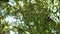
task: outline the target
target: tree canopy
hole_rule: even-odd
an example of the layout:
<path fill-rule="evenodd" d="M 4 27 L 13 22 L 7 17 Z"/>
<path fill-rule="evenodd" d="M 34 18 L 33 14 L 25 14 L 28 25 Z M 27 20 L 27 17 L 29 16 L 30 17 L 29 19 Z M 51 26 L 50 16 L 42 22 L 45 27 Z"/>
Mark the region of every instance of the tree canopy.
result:
<path fill-rule="evenodd" d="M 5 0 L 7 1 L 1 0 L 0 3 L 0 34 L 60 34 L 60 0 Z"/>

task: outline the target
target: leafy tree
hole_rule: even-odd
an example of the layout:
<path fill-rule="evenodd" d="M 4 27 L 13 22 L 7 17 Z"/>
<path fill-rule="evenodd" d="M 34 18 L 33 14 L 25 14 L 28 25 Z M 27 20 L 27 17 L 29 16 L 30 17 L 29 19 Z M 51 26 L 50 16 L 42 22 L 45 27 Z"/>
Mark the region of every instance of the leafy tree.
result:
<path fill-rule="evenodd" d="M 59 34 L 60 34 L 60 26 L 59 28 L 60 24 L 60 3 L 59 5 L 60 1 L 60 0 L 11 0 L 13 1 L 9 0 L 10 1 L 6 0 L 9 2 L 7 2 L 3 0 L 1 0 L 0 3 L 1 1 L 0 6 L 0 34 L 12 34 L 12 32 L 16 34 L 56 34 L 54 33 Z M 3 4 L 2 2 L 3 1 Z"/>

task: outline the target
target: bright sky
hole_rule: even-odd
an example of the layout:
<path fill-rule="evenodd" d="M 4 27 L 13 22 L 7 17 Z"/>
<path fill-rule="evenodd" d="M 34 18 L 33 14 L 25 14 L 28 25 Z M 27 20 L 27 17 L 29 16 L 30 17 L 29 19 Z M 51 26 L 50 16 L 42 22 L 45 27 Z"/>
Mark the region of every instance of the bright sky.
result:
<path fill-rule="evenodd" d="M 7 16 L 5 20 L 9 22 L 9 23 L 16 22 L 16 18 L 15 20 L 14 16 Z"/>
<path fill-rule="evenodd" d="M 15 32 L 11 30 L 10 33 L 11 34 L 18 34 L 18 32 Z"/>

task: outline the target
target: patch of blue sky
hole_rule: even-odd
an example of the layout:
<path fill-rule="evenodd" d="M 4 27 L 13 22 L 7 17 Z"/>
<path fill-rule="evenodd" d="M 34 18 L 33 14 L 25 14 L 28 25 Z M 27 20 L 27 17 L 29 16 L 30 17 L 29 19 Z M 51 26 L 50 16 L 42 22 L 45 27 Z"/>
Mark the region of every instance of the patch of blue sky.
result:
<path fill-rule="evenodd" d="M 15 31 L 10 30 L 10 34 L 18 34 L 18 32 L 13 32 Z"/>
<path fill-rule="evenodd" d="M 7 16 L 5 20 L 10 23 L 15 22 L 16 22 L 16 18 L 15 20 L 14 16 Z"/>
<path fill-rule="evenodd" d="M 13 26 L 18 26 L 18 24 L 24 25 L 24 21 L 22 21 L 23 15 L 19 13 L 18 14 L 18 18 L 17 16 L 18 19 L 15 18 L 15 16 L 11 16 L 11 15 L 6 16 L 5 20 L 10 24 Z"/>
<path fill-rule="evenodd" d="M 15 0 L 9 0 L 9 4 L 12 6 L 15 6 L 17 4 L 13 1 Z"/>

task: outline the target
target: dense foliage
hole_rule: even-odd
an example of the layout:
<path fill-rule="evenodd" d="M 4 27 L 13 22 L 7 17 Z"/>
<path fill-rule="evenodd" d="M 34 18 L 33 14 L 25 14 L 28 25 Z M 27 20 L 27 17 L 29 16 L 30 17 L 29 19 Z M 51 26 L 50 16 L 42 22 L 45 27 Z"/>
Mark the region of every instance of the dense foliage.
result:
<path fill-rule="evenodd" d="M 0 34 L 13 34 L 10 32 L 14 32 L 16 34 L 60 34 L 60 3 L 59 5 L 60 1 L 60 0 L 9 0 L 9 2 L 8 2 L 3 1 L 3 4 L 1 0 L 0 3 L 1 1 L 0 6 Z"/>

